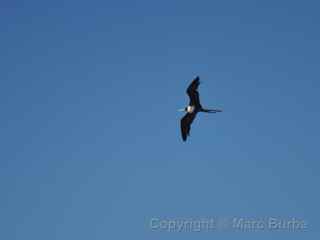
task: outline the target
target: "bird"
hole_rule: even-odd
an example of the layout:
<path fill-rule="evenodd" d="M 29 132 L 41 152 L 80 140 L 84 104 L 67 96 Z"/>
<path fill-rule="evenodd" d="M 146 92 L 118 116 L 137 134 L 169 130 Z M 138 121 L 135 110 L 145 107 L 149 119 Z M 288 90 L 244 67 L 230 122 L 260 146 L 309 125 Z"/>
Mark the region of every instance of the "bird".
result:
<path fill-rule="evenodd" d="M 178 111 L 182 111 L 187 113 L 181 118 L 180 124 L 182 140 L 185 142 L 190 134 L 191 125 L 194 120 L 199 112 L 212 113 L 222 112 L 222 110 L 220 109 L 206 109 L 201 106 L 199 95 L 198 88 L 200 84 L 200 77 L 196 76 L 192 81 L 188 87 L 186 91 L 186 92 L 190 99 L 189 104 L 187 107 L 178 110 Z"/>

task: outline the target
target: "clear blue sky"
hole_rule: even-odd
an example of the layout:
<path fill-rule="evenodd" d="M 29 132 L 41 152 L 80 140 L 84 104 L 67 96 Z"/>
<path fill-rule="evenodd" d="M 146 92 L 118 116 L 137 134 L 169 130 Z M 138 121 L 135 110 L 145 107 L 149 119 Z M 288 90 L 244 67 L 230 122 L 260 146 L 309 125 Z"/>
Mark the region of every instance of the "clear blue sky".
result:
<path fill-rule="evenodd" d="M 1 52 L 0 91 L 1 119 L 0 185 L 1 189 L 0 208 L 1 239 L 63 240 L 108 239 L 288 239 L 319 239 L 319 192 L 320 80 L 320 18 L 318 1 L 132 1 L 74 1 L 43 1 L 3 0 L 0 5 Z M 277 231 L 240 233 L 230 232 L 171 233 L 149 230 L 149 218 L 206 218 L 223 216 L 299 218 L 308 221 L 308 229 L 302 232 Z M 189 102 L 184 90 L 195 75 L 200 75 L 202 82 L 200 89 L 203 106 L 224 108 L 224 113 L 213 115 L 201 115 L 194 123 L 190 139 L 186 144 L 181 141 L 178 122 L 182 115 L 177 110 Z"/>

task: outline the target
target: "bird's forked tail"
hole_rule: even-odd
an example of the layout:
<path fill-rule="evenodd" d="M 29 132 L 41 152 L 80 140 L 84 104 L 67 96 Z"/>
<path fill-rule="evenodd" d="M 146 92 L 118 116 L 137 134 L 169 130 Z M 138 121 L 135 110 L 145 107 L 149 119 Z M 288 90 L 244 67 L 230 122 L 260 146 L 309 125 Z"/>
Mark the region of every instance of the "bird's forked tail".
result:
<path fill-rule="evenodd" d="M 223 112 L 221 111 L 223 110 L 218 109 L 201 109 L 202 112 L 211 113 Z"/>

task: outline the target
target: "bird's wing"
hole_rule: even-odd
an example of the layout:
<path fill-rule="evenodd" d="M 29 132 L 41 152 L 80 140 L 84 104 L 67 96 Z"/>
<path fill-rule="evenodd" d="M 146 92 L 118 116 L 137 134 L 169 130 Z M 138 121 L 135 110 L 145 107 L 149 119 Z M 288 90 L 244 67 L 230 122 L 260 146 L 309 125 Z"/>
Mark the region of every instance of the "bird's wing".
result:
<path fill-rule="evenodd" d="M 196 77 L 191 83 L 188 87 L 187 89 L 187 93 L 190 99 L 190 101 L 189 105 L 200 107 L 201 106 L 199 96 L 199 94 L 197 90 L 199 85 L 200 85 L 200 81 L 199 77 Z"/>
<path fill-rule="evenodd" d="M 181 132 L 183 141 L 186 141 L 188 135 L 189 135 L 191 127 L 191 125 L 196 116 L 197 112 L 195 111 L 191 113 L 187 113 L 181 120 Z"/>

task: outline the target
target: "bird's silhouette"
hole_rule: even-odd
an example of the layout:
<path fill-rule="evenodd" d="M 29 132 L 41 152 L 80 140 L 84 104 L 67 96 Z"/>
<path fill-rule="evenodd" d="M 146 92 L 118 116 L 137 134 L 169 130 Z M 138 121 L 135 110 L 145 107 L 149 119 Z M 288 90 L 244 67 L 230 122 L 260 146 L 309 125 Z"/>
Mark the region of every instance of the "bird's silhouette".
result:
<path fill-rule="evenodd" d="M 187 138 L 190 134 L 191 125 L 195 118 L 197 114 L 197 113 L 201 112 L 212 113 L 222 112 L 222 110 L 218 109 L 206 109 L 201 106 L 199 95 L 198 88 L 200 84 L 200 79 L 198 75 L 191 83 L 188 87 L 186 91 L 190 99 L 189 105 L 186 107 L 179 110 L 186 112 L 186 115 L 182 118 L 180 123 L 181 129 L 181 133 L 183 141 L 187 141 Z"/>

